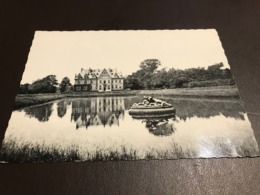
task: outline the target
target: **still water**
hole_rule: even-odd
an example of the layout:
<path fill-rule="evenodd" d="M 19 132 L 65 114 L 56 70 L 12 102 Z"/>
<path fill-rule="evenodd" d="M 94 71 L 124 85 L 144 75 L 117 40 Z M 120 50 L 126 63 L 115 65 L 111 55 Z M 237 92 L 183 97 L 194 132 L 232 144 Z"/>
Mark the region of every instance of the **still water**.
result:
<path fill-rule="evenodd" d="M 16 162 L 74 161 L 99 160 L 117 160 L 156 159 L 194 158 L 203 157 L 221 157 L 254 156 L 258 155 L 259 151 L 251 125 L 240 101 L 236 100 L 176 99 L 164 97 L 162 98 L 173 105 L 176 109 L 176 115 L 171 117 L 159 116 L 155 118 L 147 118 L 135 119 L 127 113 L 132 104 L 141 100 L 143 98 L 134 96 L 136 97 L 111 97 L 79 98 L 58 100 L 53 102 L 13 111 L 5 137 L 3 150 L 0 161 Z"/>

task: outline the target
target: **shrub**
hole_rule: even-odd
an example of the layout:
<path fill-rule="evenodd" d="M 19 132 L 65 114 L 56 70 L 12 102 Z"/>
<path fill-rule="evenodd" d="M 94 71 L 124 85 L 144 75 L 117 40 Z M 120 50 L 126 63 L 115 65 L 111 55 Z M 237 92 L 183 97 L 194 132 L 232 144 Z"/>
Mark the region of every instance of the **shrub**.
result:
<path fill-rule="evenodd" d="M 189 82 L 188 86 L 189 88 L 198 87 L 205 87 L 218 86 L 229 85 L 233 85 L 235 84 L 234 79 L 217 79 L 217 80 L 201 81 L 195 81 Z"/>

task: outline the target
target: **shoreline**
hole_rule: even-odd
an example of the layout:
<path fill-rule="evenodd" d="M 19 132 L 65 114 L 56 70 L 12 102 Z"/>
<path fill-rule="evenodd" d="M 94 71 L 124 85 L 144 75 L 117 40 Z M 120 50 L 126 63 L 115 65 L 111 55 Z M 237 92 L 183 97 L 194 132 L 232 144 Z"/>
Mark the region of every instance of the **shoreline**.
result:
<path fill-rule="evenodd" d="M 45 103 L 60 99 L 69 98 L 84 98 L 95 97 L 128 96 L 151 96 L 162 97 L 160 96 L 175 98 L 187 98 L 210 99 L 239 99 L 238 91 L 236 86 L 219 86 L 217 87 L 211 87 L 189 88 L 168 89 L 148 90 L 128 90 L 108 92 L 74 92 L 59 94 L 61 93 L 39 94 L 17 94 L 14 105 L 13 110 L 15 110 L 31 106 Z"/>

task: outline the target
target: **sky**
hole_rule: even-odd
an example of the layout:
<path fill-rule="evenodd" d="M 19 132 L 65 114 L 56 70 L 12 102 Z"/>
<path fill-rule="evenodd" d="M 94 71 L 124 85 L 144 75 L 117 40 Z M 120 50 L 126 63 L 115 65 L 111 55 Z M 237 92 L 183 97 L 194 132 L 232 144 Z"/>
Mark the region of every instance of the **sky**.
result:
<path fill-rule="evenodd" d="M 216 63 L 223 62 L 225 68 L 229 68 L 227 60 L 218 35 L 216 29 L 203 29 L 201 30 L 144 30 L 112 31 L 36 31 L 34 37 L 22 79 L 21 84 L 27 83 L 31 83 L 36 80 L 51 74 L 56 75 L 59 83 L 65 76 L 70 78 L 72 84 L 74 84 L 74 76 L 80 72 L 81 68 L 115 68 L 126 76 L 138 70 L 141 62 L 146 59 L 159 59 L 161 63 L 160 68 L 168 68 L 182 69 L 202 67 L 207 67 Z"/>

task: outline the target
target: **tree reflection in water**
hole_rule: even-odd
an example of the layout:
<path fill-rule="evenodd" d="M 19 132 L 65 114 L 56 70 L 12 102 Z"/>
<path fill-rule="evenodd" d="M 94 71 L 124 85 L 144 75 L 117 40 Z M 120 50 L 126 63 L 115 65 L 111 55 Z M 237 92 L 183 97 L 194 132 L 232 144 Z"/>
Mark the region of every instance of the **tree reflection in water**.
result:
<path fill-rule="evenodd" d="M 52 111 L 53 103 L 47 103 L 49 104 L 45 104 L 36 106 L 29 107 L 24 109 L 26 115 L 30 117 L 30 118 L 33 117 L 37 118 L 40 122 L 44 122 L 48 121 L 51 115 L 53 110 Z"/>
<path fill-rule="evenodd" d="M 61 117 L 65 116 L 67 109 L 68 104 L 69 106 L 69 101 L 68 103 L 67 99 L 63 100 L 62 100 L 57 103 L 57 113 L 60 118 L 63 118 Z"/>
<path fill-rule="evenodd" d="M 72 99 L 68 99 L 62 100 L 57 103 L 57 115 L 62 119 L 67 113 L 68 105 L 71 105 L 72 112 L 71 113 L 71 121 L 74 121 L 76 124 L 76 128 L 94 126 L 98 125 L 107 126 L 111 126 L 115 125 L 119 126 L 120 119 L 124 118 L 125 110 L 129 109 L 134 102 L 139 102 L 142 98 L 141 96 L 139 97 L 100 97 L 92 98 Z M 244 120 L 244 114 L 245 112 L 243 106 L 240 101 L 236 100 L 198 99 L 189 99 L 164 97 L 160 98 L 172 104 L 176 108 L 177 112 L 177 116 L 179 120 L 185 121 L 190 118 L 196 117 L 201 118 L 208 118 L 213 117 L 218 115 L 222 115 L 240 120 Z M 41 105 L 25 108 L 24 110 L 27 116 L 37 118 L 41 122 L 48 121 L 52 113 L 53 102 Z M 148 123 L 154 124 L 157 122 L 152 122 L 149 119 Z M 158 124 L 163 123 L 160 120 Z"/>

